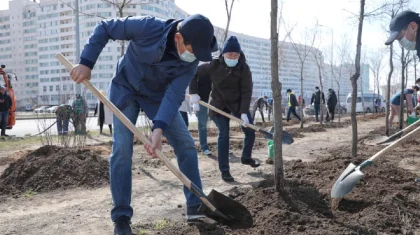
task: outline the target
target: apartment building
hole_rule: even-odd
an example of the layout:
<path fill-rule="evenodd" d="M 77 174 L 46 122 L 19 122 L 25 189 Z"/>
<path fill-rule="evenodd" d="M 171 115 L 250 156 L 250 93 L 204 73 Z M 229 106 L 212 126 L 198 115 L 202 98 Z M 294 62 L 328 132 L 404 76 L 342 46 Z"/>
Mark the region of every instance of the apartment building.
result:
<path fill-rule="evenodd" d="M 8 70 L 16 73 L 20 80 L 14 84 L 19 108 L 27 104 L 38 105 L 55 105 L 66 102 L 70 98 L 74 97 L 76 90 L 75 84 L 71 80 L 67 71 L 55 58 L 56 52 L 60 52 L 75 63 L 79 62 L 76 56 L 75 17 L 74 0 L 42 0 L 38 3 L 28 0 L 11 0 L 9 4 L 9 10 L 0 11 L 0 63 L 6 64 Z M 270 40 L 234 32 L 228 34 L 238 37 L 252 72 L 254 85 L 253 93 L 254 97 L 266 95 L 271 97 Z M 114 6 L 101 0 L 79 0 L 79 7 L 80 51 L 83 50 L 84 43 L 89 37 L 98 21 L 103 19 L 117 17 L 118 13 Z M 300 63 L 296 48 L 300 51 L 308 50 L 308 46 L 302 45 L 294 45 L 286 42 L 280 45 L 281 62 L 279 66 L 280 76 L 284 91 L 290 88 L 298 95 L 300 95 Z M 121 55 L 121 41 L 110 41 L 103 50 L 92 72 L 91 82 L 100 90 L 107 90 L 116 66 L 117 62 Z M 123 15 L 151 15 L 165 19 L 172 18 L 185 18 L 188 14 L 175 5 L 175 0 L 138 0 L 139 5 L 133 5 L 126 9 Z M 304 77 L 303 83 L 304 87 L 303 97 L 310 98 L 315 86 L 319 85 L 318 69 L 313 51 L 323 60 L 321 51 L 314 48 L 309 48 L 312 52 L 305 61 L 303 73 Z M 97 99 L 89 92 L 82 90 L 89 104 L 94 105 Z M 224 29 L 216 27 L 215 33 L 221 45 Z"/>

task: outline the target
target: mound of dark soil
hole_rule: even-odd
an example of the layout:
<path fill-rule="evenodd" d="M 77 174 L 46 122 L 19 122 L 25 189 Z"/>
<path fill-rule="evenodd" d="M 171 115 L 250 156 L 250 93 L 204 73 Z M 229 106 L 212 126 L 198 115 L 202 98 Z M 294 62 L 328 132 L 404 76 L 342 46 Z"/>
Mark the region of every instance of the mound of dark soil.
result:
<path fill-rule="evenodd" d="M 275 192 L 272 181 L 266 180 L 253 189 L 233 189 L 229 194 L 248 208 L 253 216 L 255 225 L 252 229 L 232 231 L 228 228 L 218 225 L 205 223 L 195 226 L 187 226 L 178 222 L 160 233 L 163 234 L 198 234 L 205 235 L 238 234 L 242 235 L 279 234 L 332 234 L 415 234 L 420 231 L 420 185 L 414 181 L 414 175 L 397 167 L 395 158 L 385 159 L 363 170 L 365 176 L 353 191 L 340 201 L 337 211 L 332 211 L 330 207 L 331 201 L 329 194 L 332 186 L 337 178 L 351 161 L 357 165 L 383 147 L 372 147 L 362 146 L 357 159 L 351 159 L 351 148 L 346 146 L 331 151 L 331 156 L 318 159 L 314 162 L 307 163 L 300 160 L 286 162 L 285 167 L 286 177 L 285 192 L 279 194 Z"/>
<path fill-rule="evenodd" d="M 108 161 L 100 157 L 90 150 L 76 150 L 67 148 L 63 148 L 55 146 L 44 146 L 23 157 L 12 163 L 4 171 L 0 178 L 0 194 L 18 194 L 30 190 L 37 192 L 48 191 L 61 188 L 82 187 L 95 187 L 104 185 L 109 182 L 109 166 Z"/>

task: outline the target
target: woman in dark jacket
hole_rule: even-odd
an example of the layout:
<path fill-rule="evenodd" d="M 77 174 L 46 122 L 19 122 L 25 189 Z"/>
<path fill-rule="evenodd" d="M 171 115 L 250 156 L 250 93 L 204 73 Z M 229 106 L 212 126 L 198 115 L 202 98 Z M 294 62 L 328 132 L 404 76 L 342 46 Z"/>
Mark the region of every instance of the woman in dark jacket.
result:
<path fill-rule="evenodd" d="M 210 104 L 215 107 L 242 119 L 242 129 L 245 134 L 244 143 L 241 160 L 242 164 L 257 168 L 260 164 L 252 158 L 252 150 L 255 139 L 255 132 L 251 129 L 245 127 L 248 123 L 252 124 L 253 121 L 249 111 L 252 93 L 252 74 L 236 37 L 232 36 L 224 44 L 221 55 L 213 60 L 210 64 L 209 74 L 212 82 L 212 90 L 210 96 Z M 218 140 L 218 154 L 219 168 L 221 172 L 223 180 L 231 182 L 235 179 L 230 175 L 229 158 L 229 123 L 230 119 L 213 111 L 209 110 L 209 115 L 218 128 L 219 133 Z"/>

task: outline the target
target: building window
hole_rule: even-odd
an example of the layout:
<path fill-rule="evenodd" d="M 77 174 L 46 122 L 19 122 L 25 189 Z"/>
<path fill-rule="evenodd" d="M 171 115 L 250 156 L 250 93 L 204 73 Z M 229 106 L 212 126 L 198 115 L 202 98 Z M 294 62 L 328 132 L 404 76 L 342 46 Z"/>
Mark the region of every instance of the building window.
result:
<path fill-rule="evenodd" d="M 43 86 L 43 92 L 47 92 L 47 86 Z"/>
<path fill-rule="evenodd" d="M 56 91 L 60 91 L 60 85 L 56 85 Z"/>
<path fill-rule="evenodd" d="M 49 87 L 49 91 L 52 92 L 53 90 L 53 86 L 51 84 Z"/>

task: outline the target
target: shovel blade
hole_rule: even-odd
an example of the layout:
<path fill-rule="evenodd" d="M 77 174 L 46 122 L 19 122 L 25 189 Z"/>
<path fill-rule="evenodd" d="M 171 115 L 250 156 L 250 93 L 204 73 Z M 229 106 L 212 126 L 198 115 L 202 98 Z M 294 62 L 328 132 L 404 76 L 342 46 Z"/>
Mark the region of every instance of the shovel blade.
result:
<path fill-rule="evenodd" d="M 294 141 L 293 136 L 289 133 L 283 130 L 282 133 L 282 143 L 288 145 L 293 143 Z M 274 127 L 271 127 L 269 131 L 268 132 L 264 130 L 260 130 L 260 132 L 264 134 L 266 139 L 270 139 L 271 140 L 273 139 Z"/>
<path fill-rule="evenodd" d="M 206 197 L 217 210 L 214 212 L 207 207 L 203 204 L 198 210 L 203 213 L 208 217 L 220 223 L 228 226 L 232 229 L 247 229 L 253 227 L 253 219 L 250 213 L 247 208 L 240 203 L 214 190 L 213 189 L 207 197 Z"/>
<path fill-rule="evenodd" d="M 356 170 L 356 166 L 355 165 L 351 163 L 340 176 L 335 183 L 331 191 L 331 198 L 339 198 L 343 197 L 352 191 L 360 180 L 364 175 L 360 170 Z"/>

